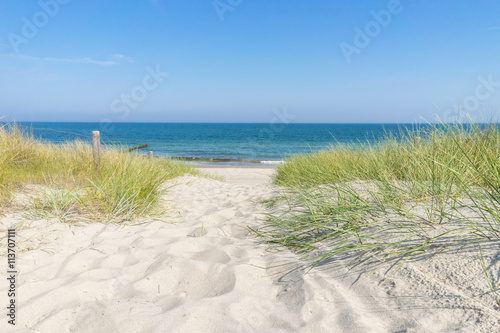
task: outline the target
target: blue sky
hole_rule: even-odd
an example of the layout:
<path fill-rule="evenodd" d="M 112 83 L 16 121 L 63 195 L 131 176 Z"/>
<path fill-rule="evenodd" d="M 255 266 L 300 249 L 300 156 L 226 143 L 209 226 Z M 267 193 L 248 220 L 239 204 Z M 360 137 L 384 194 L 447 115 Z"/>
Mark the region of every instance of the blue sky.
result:
<path fill-rule="evenodd" d="M 363 123 L 398 123 L 440 119 L 450 121 L 464 110 L 473 116 L 496 116 L 500 108 L 500 5 L 497 1 L 454 1 L 292 0 L 85 0 L 54 0 L 28 1 L 5 0 L 0 4 L 0 114 L 17 121 L 192 122 L 269 122 L 278 110 L 286 110 L 292 122 Z"/>

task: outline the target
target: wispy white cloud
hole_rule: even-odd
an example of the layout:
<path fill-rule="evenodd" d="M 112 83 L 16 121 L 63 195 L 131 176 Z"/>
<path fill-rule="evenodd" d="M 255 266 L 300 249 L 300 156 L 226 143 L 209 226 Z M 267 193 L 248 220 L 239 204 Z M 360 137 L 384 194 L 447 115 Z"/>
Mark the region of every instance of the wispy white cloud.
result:
<path fill-rule="evenodd" d="M 117 65 L 117 61 L 107 61 L 97 60 L 90 58 L 84 57 L 86 58 L 66 58 L 44 57 L 35 57 L 26 55 L 16 54 L 5 54 L 2 56 L 7 56 L 13 58 L 21 59 L 25 60 L 38 61 L 50 62 L 65 63 L 86 64 L 95 65 L 110 66 Z"/>
<path fill-rule="evenodd" d="M 113 65 L 117 65 L 118 64 L 114 61 L 105 61 L 97 60 L 90 58 L 77 58 L 73 59 L 61 58 L 52 58 L 48 57 L 50 58 L 43 58 L 43 60 L 48 61 L 56 62 L 71 63 L 85 64 L 100 65 L 109 66 Z"/>
<path fill-rule="evenodd" d="M 490 27 L 485 30 L 500 30 L 500 26 L 495 26 L 497 27 Z"/>
<path fill-rule="evenodd" d="M 119 61 L 134 62 L 134 60 L 130 57 L 120 54 L 113 54 L 112 57 L 117 60 Z"/>

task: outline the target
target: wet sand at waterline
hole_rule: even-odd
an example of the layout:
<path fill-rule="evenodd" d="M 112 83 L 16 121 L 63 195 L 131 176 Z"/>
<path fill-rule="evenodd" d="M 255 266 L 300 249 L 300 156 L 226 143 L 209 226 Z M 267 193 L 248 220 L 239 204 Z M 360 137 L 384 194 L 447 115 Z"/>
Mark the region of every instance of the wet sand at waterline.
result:
<path fill-rule="evenodd" d="M 362 265 L 348 270 L 349 258 L 338 258 L 323 264 L 303 275 L 307 268 L 297 255 L 287 250 L 275 251 L 248 232 L 247 225 L 257 230 L 265 217 L 266 209 L 259 201 L 272 197 L 274 189 L 270 179 L 274 168 L 230 168 L 201 168 L 201 172 L 219 176 L 214 179 L 195 176 L 178 177 L 164 185 L 168 189 L 161 203 L 168 212 L 161 220 L 134 225 L 91 223 L 65 224 L 56 219 L 27 221 L 21 212 L 8 214 L 1 219 L 0 227 L 5 235 L 7 228 L 17 226 L 16 240 L 19 250 L 31 249 L 17 254 L 17 313 L 16 326 L 9 325 L 5 314 L 0 324 L 1 332 L 345 332 L 492 332 L 500 330 L 500 311 L 496 305 L 479 296 L 489 291 L 475 253 L 463 252 L 452 255 L 437 256 L 424 262 L 406 262 L 392 275 L 385 274 L 388 266 L 371 275 Z M 7 306 L 7 281 L 4 277 L 0 285 L 1 303 Z M 485 254 L 497 267 L 498 248 L 491 248 Z M 7 267 L 7 259 L 3 258 L 3 267 Z"/>

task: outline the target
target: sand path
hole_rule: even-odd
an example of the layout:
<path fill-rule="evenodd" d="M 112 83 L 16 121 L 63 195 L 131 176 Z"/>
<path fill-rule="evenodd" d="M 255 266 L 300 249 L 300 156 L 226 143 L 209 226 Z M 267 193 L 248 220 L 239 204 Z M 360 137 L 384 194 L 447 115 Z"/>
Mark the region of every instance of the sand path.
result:
<path fill-rule="evenodd" d="M 22 233 L 24 238 L 41 234 L 45 235 L 39 250 L 25 252 L 19 262 L 18 324 L 15 329 L 9 326 L 7 331 L 31 332 L 407 332 L 446 331 L 454 327 L 458 318 L 443 310 L 432 313 L 425 309 L 426 298 L 408 300 L 388 295 L 396 286 L 378 287 L 373 279 L 364 280 L 346 270 L 340 262 L 334 262 L 314 270 L 303 278 L 295 256 L 289 252 L 272 252 L 248 232 L 247 226 L 258 227 L 264 209 L 257 201 L 271 194 L 270 179 L 273 169 L 256 169 L 229 168 L 225 169 L 204 169 L 205 172 L 225 176 L 226 182 L 192 176 L 175 179 L 167 195 L 172 224 L 160 221 L 134 226 L 92 224 L 72 227 L 55 221 L 35 221 Z M 413 289 L 412 280 L 398 280 L 401 296 Z M 2 223 L 15 223 L 15 215 L 3 218 Z M 0 284 L 2 298 L 6 293 L 5 284 Z M 2 320 L 0 328 L 4 331 L 6 320 Z M 444 301 L 435 305 L 438 310 Z M 464 332 L 471 329 L 463 326 Z"/>

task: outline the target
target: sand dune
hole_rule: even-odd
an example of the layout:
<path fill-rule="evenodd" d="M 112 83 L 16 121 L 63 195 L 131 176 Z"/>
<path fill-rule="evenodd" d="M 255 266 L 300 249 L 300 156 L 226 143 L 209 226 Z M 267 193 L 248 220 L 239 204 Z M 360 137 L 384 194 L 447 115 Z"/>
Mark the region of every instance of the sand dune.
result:
<path fill-rule="evenodd" d="M 249 234 L 247 226 L 258 227 L 265 211 L 258 201 L 273 194 L 269 179 L 272 169 L 248 168 L 202 169 L 225 177 L 226 182 L 198 177 L 181 177 L 171 182 L 164 206 L 171 208 L 164 220 L 132 226 L 93 223 L 69 226 L 55 220 L 25 221 L 25 227 L 18 232 L 19 241 L 37 249 L 23 253 L 18 263 L 18 321 L 16 326 L 7 325 L 5 315 L 0 324 L 0 331 L 13 332 L 449 332 L 500 331 L 500 310 L 475 295 L 479 290 L 467 290 L 468 287 L 484 289 L 482 276 L 469 277 L 477 271 L 466 259 L 442 258 L 422 263 L 407 263 L 382 286 L 383 271 L 366 279 L 366 272 L 346 269 L 344 260 L 335 260 L 318 267 L 302 278 L 304 270 L 293 253 L 286 251 L 274 252 Z M 2 229 L 23 221 L 19 215 L 11 214 L 1 219 Z M 0 293 L 5 304 L 7 283 L 0 283 Z"/>

